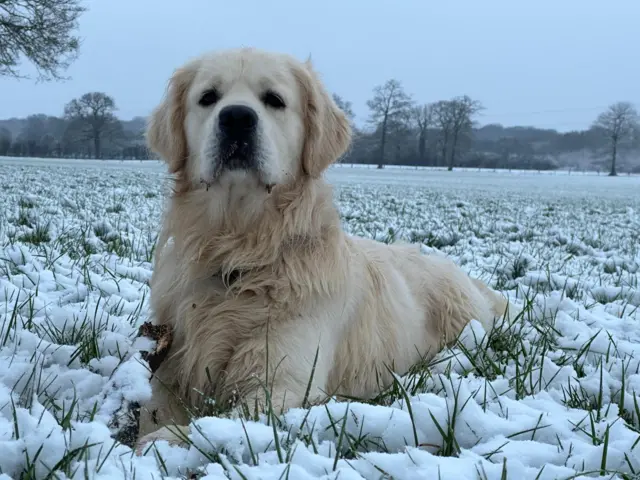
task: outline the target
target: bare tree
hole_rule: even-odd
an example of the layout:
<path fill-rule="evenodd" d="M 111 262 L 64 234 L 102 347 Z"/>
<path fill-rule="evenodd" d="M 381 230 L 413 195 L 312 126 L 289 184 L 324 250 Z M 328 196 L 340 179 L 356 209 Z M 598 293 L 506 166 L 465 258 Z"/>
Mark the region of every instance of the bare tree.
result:
<path fill-rule="evenodd" d="M 369 122 L 380 129 L 380 136 L 378 168 L 384 168 L 385 150 L 387 140 L 388 128 L 389 124 L 407 123 L 413 103 L 411 97 L 404 90 L 401 83 L 395 79 L 390 79 L 384 84 L 374 88 L 374 97 L 367 101 L 367 106 L 371 110 Z"/>
<path fill-rule="evenodd" d="M 72 124 L 72 126 L 78 128 L 79 133 L 92 140 L 95 158 L 101 158 L 101 150 L 102 140 L 113 133 L 119 127 L 119 122 L 114 114 L 116 107 L 115 102 L 113 98 L 101 92 L 93 92 L 85 94 L 78 99 L 74 99 L 65 106 L 65 116 Z"/>
<path fill-rule="evenodd" d="M 440 138 L 441 160 L 443 164 L 447 164 L 450 139 L 453 128 L 453 109 L 451 106 L 449 101 L 442 100 L 433 104 L 433 117 L 435 126 L 440 130 Z"/>
<path fill-rule="evenodd" d="M 424 163 L 426 154 L 426 147 L 429 127 L 433 126 L 434 122 L 434 104 L 422 104 L 424 105 L 414 107 L 411 111 L 412 118 L 418 131 L 418 149 L 419 159 L 421 163 Z"/>
<path fill-rule="evenodd" d="M 19 73 L 18 66 L 22 56 L 35 66 L 38 73 L 38 80 L 61 80 L 61 70 L 66 70 L 77 57 L 79 48 L 79 39 L 71 33 L 78 27 L 77 19 L 86 9 L 80 5 L 80 0 L 0 0 L 0 76 L 8 76 L 16 78 L 27 78 Z"/>
<path fill-rule="evenodd" d="M 627 140 L 632 140 L 633 135 L 639 128 L 639 122 L 638 113 L 632 104 L 628 102 L 617 102 L 609 107 L 606 111 L 600 114 L 594 123 L 594 127 L 602 130 L 609 140 L 611 152 L 611 167 L 609 176 L 617 176 L 616 163 L 620 142 Z"/>
<path fill-rule="evenodd" d="M 470 132 L 473 124 L 473 116 L 477 114 L 483 108 L 480 102 L 473 100 L 465 95 L 460 97 L 456 97 L 447 103 L 450 110 L 451 132 L 451 147 L 448 168 L 449 171 L 453 170 L 456 159 L 457 149 L 461 135 Z"/>

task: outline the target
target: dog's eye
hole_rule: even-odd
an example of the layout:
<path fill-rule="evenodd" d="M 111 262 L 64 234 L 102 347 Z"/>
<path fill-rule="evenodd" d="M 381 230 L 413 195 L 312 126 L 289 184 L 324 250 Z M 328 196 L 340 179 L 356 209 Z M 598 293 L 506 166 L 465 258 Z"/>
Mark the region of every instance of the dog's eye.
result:
<path fill-rule="evenodd" d="M 206 107 L 210 106 L 216 103 L 220 98 L 220 96 L 217 90 L 212 89 L 203 93 L 198 102 L 200 106 Z"/>
<path fill-rule="evenodd" d="M 263 96 L 263 101 L 266 105 L 276 109 L 284 109 L 286 106 L 282 98 L 277 94 L 271 91 L 267 91 Z"/>

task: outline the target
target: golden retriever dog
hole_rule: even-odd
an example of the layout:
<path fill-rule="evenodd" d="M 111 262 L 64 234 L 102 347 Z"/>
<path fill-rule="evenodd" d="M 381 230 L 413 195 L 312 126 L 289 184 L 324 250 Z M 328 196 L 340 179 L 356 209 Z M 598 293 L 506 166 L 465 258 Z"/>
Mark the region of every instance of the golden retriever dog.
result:
<path fill-rule="evenodd" d="M 469 320 L 476 319 L 489 331 L 496 317 L 503 315 L 508 304 L 505 298 L 469 276 L 447 258 L 422 254 L 417 245 L 387 245 L 368 239 L 350 236 L 343 231 L 331 189 L 322 176 L 326 169 L 347 151 L 351 141 L 350 125 L 342 111 L 335 104 L 309 62 L 300 62 L 287 55 L 246 48 L 207 53 L 187 63 L 173 73 L 165 98 L 150 117 L 147 134 L 148 146 L 167 162 L 175 184 L 165 212 L 156 252 L 150 302 L 154 324 L 169 324 L 175 337 L 168 356 L 152 378 L 152 399 L 141 407 L 138 451 L 152 440 L 180 441 L 172 426 L 186 433 L 191 411 L 204 416 L 213 400 L 217 407 L 264 404 L 269 400 L 275 411 L 302 406 L 309 385 L 308 402 L 318 403 L 337 395 L 370 399 L 393 381 L 388 367 L 402 374 L 418 361 L 430 358 L 457 337 Z"/>

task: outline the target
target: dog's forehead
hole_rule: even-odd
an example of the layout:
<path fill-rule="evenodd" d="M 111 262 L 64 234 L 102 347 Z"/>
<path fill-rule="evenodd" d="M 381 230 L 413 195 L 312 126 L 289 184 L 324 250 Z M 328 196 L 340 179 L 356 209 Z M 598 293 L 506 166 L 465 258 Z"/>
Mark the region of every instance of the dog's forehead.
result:
<path fill-rule="evenodd" d="M 284 55 L 273 54 L 248 50 L 235 50 L 225 52 L 213 53 L 202 57 L 199 63 L 199 67 L 193 85 L 197 87 L 228 89 L 240 82 L 257 91 L 273 88 L 284 87 L 291 89 L 296 89 L 296 81 L 292 71 L 293 67 L 293 61 Z"/>

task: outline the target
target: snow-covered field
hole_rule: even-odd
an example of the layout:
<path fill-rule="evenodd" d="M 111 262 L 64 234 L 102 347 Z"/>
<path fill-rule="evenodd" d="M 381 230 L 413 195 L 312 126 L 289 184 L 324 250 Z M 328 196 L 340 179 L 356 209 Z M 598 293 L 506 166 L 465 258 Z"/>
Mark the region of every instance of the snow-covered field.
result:
<path fill-rule="evenodd" d="M 149 395 L 147 368 L 137 350 L 145 345 L 135 338 L 138 326 L 145 321 L 155 238 L 166 188 L 164 169 L 156 162 L 90 162 L 0 159 L 0 478 L 54 478 L 361 479 L 514 479 L 639 478 L 640 468 L 640 348 L 640 178 L 526 173 L 335 168 L 329 174 L 347 231 L 389 242 L 399 238 L 423 243 L 425 250 L 449 255 L 468 271 L 508 294 L 523 313 L 513 325 L 504 325 L 486 339 L 476 321 L 469 325 L 455 347 L 441 353 L 430 365 L 419 365 L 373 402 L 334 403 L 254 419 L 203 418 L 193 421 L 190 449 L 160 444 L 136 458 L 129 447 L 114 440 L 128 437 L 126 415 L 131 406 Z"/>

